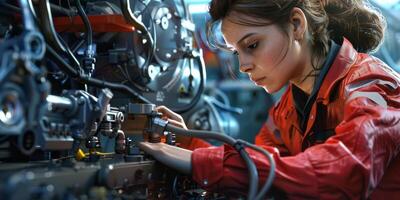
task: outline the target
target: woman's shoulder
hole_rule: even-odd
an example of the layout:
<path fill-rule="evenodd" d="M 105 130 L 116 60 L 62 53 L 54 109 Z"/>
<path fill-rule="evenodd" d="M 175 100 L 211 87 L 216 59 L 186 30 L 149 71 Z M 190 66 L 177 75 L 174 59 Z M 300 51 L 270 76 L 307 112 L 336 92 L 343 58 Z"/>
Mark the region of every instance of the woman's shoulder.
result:
<path fill-rule="evenodd" d="M 351 67 L 345 78 L 346 83 L 350 83 L 355 82 L 368 79 L 368 80 L 375 79 L 379 79 L 390 80 L 394 83 L 400 84 L 400 75 L 384 62 L 378 58 L 372 55 L 361 53 L 359 53 L 356 61 Z"/>
<path fill-rule="evenodd" d="M 400 94 L 400 75 L 389 66 L 378 58 L 371 55 L 360 53 L 355 63 L 350 67 L 349 71 L 344 78 L 341 85 L 341 95 L 346 102 L 354 97 L 361 95 L 367 95 L 368 98 L 373 97 L 378 95 L 387 99 L 390 96 L 396 96 Z"/>

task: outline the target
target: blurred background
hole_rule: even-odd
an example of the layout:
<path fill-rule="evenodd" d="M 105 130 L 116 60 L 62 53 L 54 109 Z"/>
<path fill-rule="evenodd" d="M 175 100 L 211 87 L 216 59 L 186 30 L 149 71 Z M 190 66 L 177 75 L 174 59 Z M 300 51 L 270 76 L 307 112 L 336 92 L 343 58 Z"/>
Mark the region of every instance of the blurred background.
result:
<path fill-rule="evenodd" d="M 199 44 L 202 48 L 207 72 L 206 93 L 229 106 L 228 117 L 220 120 L 224 123 L 224 129 L 226 133 L 232 136 L 253 142 L 254 137 L 258 132 L 260 128 L 267 118 L 268 110 L 272 105 L 279 100 L 282 91 L 272 95 L 268 94 L 262 89 L 251 83 L 246 75 L 239 72 L 238 67 L 238 62 L 236 56 L 219 50 L 210 48 L 207 44 L 206 40 L 205 31 L 206 22 L 209 20 L 208 7 L 209 0 L 186 0 L 187 4 L 193 20 L 196 26 L 196 31 Z M 377 7 L 386 18 L 387 22 L 387 30 L 384 42 L 380 48 L 374 55 L 384 61 L 394 69 L 400 72 L 400 54 L 398 51 L 400 48 L 400 0 L 380 0 L 378 1 L 369 1 L 373 6 Z"/>

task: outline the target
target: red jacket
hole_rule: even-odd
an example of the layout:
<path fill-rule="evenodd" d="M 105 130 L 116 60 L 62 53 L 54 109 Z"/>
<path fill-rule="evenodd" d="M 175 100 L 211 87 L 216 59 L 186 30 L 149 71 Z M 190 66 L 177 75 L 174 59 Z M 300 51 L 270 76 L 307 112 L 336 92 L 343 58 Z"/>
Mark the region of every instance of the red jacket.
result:
<path fill-rule="evenodd" d="M 400 139 L 400 76 L 380 60 L 366 54 L 357 53 L 350 43 L 345 39 L 317 94 L 317 98 L 312 107 L 305 132 L 300 130 L 290 85 L 277 105 L 271 109 L 269 119 L 256 138 L 255 143 L 273 154 L 277 166 L 274 187 L 284 192 L 286 198 L 345 199 L 390 199 L 400 196 Z M 201 140 L 193 139 L 191 144 L 185 147 L 194 150 L 192 156 L 192 171 L 193 179 L 205 189 L 214 191 L 221 188 L 225 191 L 240 191 L 245 194 L 248 188 L 248 172 L 244 163 L 236 151 L 228 146 L 201 148 L 194 148 L 210 146 Z M 256 151 L 247 150 L 257 166 L 260 179 L 259 185 L 263 184 L 269 172 L 269 164 L 267 159 Z"/>

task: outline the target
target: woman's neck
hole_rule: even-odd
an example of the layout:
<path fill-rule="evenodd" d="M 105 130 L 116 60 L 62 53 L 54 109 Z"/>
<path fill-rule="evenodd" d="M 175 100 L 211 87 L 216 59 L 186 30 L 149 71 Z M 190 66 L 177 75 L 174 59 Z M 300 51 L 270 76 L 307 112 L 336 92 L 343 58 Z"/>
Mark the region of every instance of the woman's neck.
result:
<path fill-rule="evenodd" d="M 315 81 L 317 78 L 320 72 L 320 68 L 323 64 L 326 58 L 326 54 L 323 58 L 319 58 L 315 56 L 313 57 L 311 52 L 311 48 L 306 48 L 308 49 L 305 54 L 303 62 L 300 63 L 298 67 L 300 69 L 297 74 L 300 74 L 292 79 L 291 78 L 291 82 L 307 94 L 310 95 L 314 87 Z"/>

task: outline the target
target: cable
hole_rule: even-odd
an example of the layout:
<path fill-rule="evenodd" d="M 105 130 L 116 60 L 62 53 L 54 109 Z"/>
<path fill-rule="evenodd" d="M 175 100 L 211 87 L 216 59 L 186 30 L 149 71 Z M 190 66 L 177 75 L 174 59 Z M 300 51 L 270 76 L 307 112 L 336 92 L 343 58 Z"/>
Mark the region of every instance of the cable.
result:
<path fill-rule="evenodd" d="M 269 152 L 264 149 L 253 144 L 246 142 L 248 141 L 240 140 L 239 138 L 238 142 L 242 143 L 246 146 L 260 152 L 261 153 L 266 157 L 268 158 L 270 165 L 270 169 L 268 178 L 267 178 L 265 183 L 258 194 L 255 199 L 257 200 L 260 199 L 260 200 L 265 198 L 264 197 L 271 187 L 274 179 L 275 177 L 276 166 L 275 161 L 274 161 L 272 156 Z"/>
<path fill-rule="evenodd" d="M 47 51 L 46 52 L 58 65 L 60 68 L 62 70 L 73 78 L 77 79 L 89 85 L 102 88 L 108 87 L 108 88 L 119 91 L 124 91 L 129 93 L 140 100 L 145 103 L 151 104 L 152 102 L 144 97 L 140 94 L 131 88 L 125 85 L 117 83 L 114 83 L 108 82 L 94 78 L 92 78 L 86 75 L 84 75 L 77 71 L 71 66 L 61 57 L 57 53 L 49 44 L 46 44 Z"/>
<path fill-rule="evenodd" d="M 120 2 L 123 15 L 126 21 L 132 25 L 143 34 L 146 36 L 148 41 L 145 43 L 149 46 L 147 49 L 147 54 L 146 52 L 147 57 L 144 62 L 141 66 L 139 65 L 140 55 L 136 52 L 135 47 L 131 48 L 136 58 L 136 63 L 141 70 L 145 69 L 146 71 L 149 66 L 155 52 L 155 42 L 157 39 L 157 35 L 155 31 L 156 29 L 154 23 L 150 22 L 151 27 L 152 25 L 153 34 L 150 33 L 144 24 L 139 21 L 132 12 L 131 7 L 130 1 L 125 0 L 121 0 Z M 137 84 L 130 80 L 133 85 Z M 143 89 L 148 90 L 148 87 Z"/>
<path fill-rule="evenodd" d="M 86 34 L 85 32 L 87 45 L 88 46 L 87 49 L 91 48 L 91 47 L 93 43 L 93 34 L 91 25 L 87 15 L 86 14 L 81 3 L 81 0 L 75 0 L 75 3 L 78 10 L 78 13 L 82 20 L 86 29 Z"/>
<path fill-rule="evenodd" d="M 153 132 L 156 133 L 162 133 L 165 131 L 169 131 L 179 135 L 201 138 L 206 139 L 213 139 L 221 141 L 226 143 L 234 147 L 239 153 L 241 155 L 247 166 L 249 171 L 249 190 L 247 198 L 252 200 L 253 199 L 264 199 L 265 195 L 271 187 L 275 176 L 276 166 L 275 162 L 272 156 L 269 152 L 262 148 L 247 142 L 243 140 L 236 140 L 226 135 L 217 132 L 209 131 L 188 130 L 172 125 L 165 121 L 159 118 L 155 118 L 152 120 Z M 258 194 L 255 197 L 258 187 L 258 173 L 254 163 L 250 158 L 244 147 L 248 147 L 253 149 L 261 153 L 267 157 L 269 161 L 270 165 L 270 169 L 268 177 L 265 183 Z"/>
<path fill-rule="evenodd" d="M 147 37 L 147 44 L 148 44 L 150 48 L 148 50 L 148 57 L 142 67 L 143 68 L 147 68 L 150 63 L 151 59 L 151 56 L 154 54 L 155 50 L 155 41 L 148 30 L 147 30 L 146 26 L 135 17 L 131 9 L 130 1 L 128 0 L 120 0 L 121 9 L 124 17 L 127 22 L 131 24 L 138 30 Z"/>
<path fill-rule="evenodd" d="M 221 134 L 217 132 L 208 131 L 188 130 L 174 126 L 170 124 L 165 125 L 165 130 L 168 131 L 172 132 L 176 134 L 206 139 L 213 139 L 221 141 L 226 143 L 234 147 L 239 153 L 245 162 L 248 169 L 249 177 L 249 189 L 247 198 L 253 200 L 255 197 L 257 192 L 258 186 L 258 174 L 257 169 L 254 163 L 251 159 L 247 152 L 245 150 L 243 146 L 236 142 L 236 140 L 228 136 Z"/>
<path fill-rule="evenodd" d="M 60 6 L 54 4 L 50 4 L 51 10 L 53 10 L 55 13 L 56 14 L 70 16 L 72 16 L 76 14 L 74 11 L 74 10 L 64 8 Z"/>
<path fill-rule="evenodd" d="M 67 54 L 68 58 L 69 61 L 79 68 L 80 68 L 80 63 L 72 53 L 69 48 L 62 44 L 62 43 L 56 33 L 55 29 L 53 25 L 53 18 L 52 20 L 50 5 L 49 0 L 42 0 L 38 2 L 39 4 L 39 11 L 38 16 L 42 30 L 47 42 L 58 51 L 64 52 Z"/>
<path fill-rule="evenodd" d="M 80 16 L 84 24 L 86 30 L 85 34 L 86 38 L 86 43 L 87 45 L 82 65 L 83 65 L 83 68 L 90 77 L 95 69 L 95 65 L 96 59 L 94 58 L 95 56 L 95 49 L 93 46 L 93 33 L 91 25 L 88 17 L 84 10 L 80 0 L 75 0 L 75 4 L 77 8 L 79 16 Z"/>

